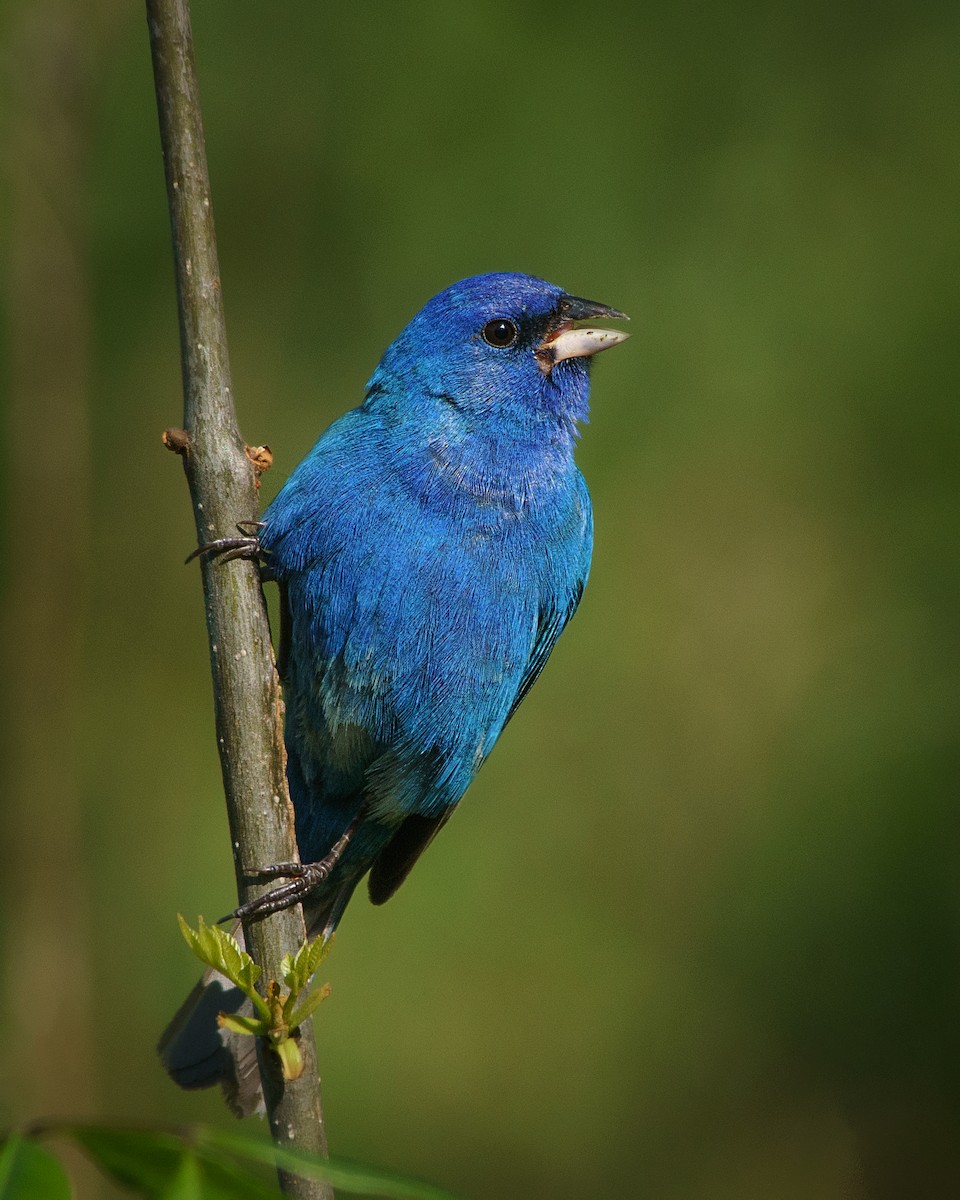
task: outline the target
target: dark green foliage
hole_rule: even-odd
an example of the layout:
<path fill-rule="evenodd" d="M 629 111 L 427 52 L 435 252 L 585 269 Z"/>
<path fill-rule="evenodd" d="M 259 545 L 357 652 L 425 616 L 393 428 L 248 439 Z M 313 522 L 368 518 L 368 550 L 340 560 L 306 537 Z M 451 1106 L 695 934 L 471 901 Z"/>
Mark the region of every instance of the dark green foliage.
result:
<path fill-rule="evenodd" d="M 278 1149 L 254 1137 L 202 1128 L 170 1130 L 83 1124 L 61 1124 L 37 1132 L 75 1141 L 106 1176 L 146 1200 L 280 1200 L 275 1180 L 277 1168 L 334 1184 L 339 1195 L 379 1197 L 383 1200 L 455 1200 L 448 1192 L 389 1173 L 287 1149 Z M 32 1137 L 13 1134 L 0 1144 L 0 1200 L 70 1200 L 69 1182 L 56 1157 Z"/>
<path fill-rule="evenodd" d="M 10 1134 L 0 1145 L 0 1200 L 70 1200 L 70 1187 L 68 1178 L 56 1157 L 32 1139 L 18 1134 Z"/>

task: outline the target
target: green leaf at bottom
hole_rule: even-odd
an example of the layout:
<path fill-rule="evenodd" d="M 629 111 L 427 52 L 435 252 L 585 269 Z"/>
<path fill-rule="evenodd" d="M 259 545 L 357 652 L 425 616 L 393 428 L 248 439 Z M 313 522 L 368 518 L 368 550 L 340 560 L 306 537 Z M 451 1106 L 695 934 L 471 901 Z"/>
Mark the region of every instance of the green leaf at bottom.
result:
<path fill-rule="evenodd" d="M 58 1159 L 34 1141 L 13 1133 L 0 1146 L 0 1200 L 70 1200 L 71 1194 L 69 1180 Z"/>

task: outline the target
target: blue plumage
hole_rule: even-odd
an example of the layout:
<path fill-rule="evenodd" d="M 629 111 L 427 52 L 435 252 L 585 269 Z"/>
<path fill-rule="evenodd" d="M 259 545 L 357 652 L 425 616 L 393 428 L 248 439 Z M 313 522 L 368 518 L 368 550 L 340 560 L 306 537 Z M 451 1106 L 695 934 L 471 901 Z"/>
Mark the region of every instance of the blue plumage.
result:
<path fill-rule="evenodd" d="M 491 274 L 463 280 L 429 301 L 388 349 L 368 385 L 364 402 L 331 425 L 291 476 L 264 516 L 259 546 L 282 595 L 281 675 L 285 692 L 288 774 L 302 860 L 321 860 L 347 831 L 349 842 L 325 879 L 304 901 L 310 928 L 332 930 L 357 882 L 368 872 L 371 899 L 387 900 L 457 804 L 544 664 L 580 599 L 591 561 L 592 519 L 588 490 L 573 460 L 578 423 L 587 419 L 590 356 L 626 336 L 609 330 L 577 327 L 577 320 L 623 315 L 525 274 Z"/>

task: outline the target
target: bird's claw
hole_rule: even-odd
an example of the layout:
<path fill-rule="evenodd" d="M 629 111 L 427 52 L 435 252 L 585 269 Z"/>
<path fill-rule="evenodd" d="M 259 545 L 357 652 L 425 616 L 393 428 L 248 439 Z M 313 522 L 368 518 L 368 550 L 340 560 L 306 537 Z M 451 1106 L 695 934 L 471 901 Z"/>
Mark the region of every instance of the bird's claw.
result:
<path fill-rule="evenodd" d="M 243 871 L 246 876 L 258 879 L 275 879 L 280 877 L 301 878 L 309 864 L 304 864 L 296 860 L 296 862 L 281 862 L 261 867 L 249 866 L 244 866 Z"/>
<path fill-rule="evenodd" d="M 259 919 L 284 910 L 302 901 L 317 887 L 327 879 L 339 856 L 329 855 L 318 863 L 281 863 L 246 871 L 248 875 L 260 878 L 286 876 L 290 881 L 280 885 L 243 904 L 222 919 L 218 923 L 235 920 Z"/>
<path fill-rule="evenodd" d="M 310 893 L 327 879 L 346 849 L 363 818 L 362 811 L 351 823 L 323 859 L 313 863 L 285 862 L 245 870 L 245 875 L 260 878 L 288 877 L 289 882 L 280 885 L 243 904 L 222 919 L 218 923 L 234 920 L 258 919 L 286 909 L 304 900 Z"/>
<path fill-rule="evenodd" d="M 195 558 L 205 555 L 217 556 L 222 563 L 242 558 L 257 562 L 262 556 L 258 532 L 264 528 L 264 521 L 243 521 L 236 525 L 241 536 L 236 536 L 216 539 L 193 550 L 184 561 L 188 564 Z"/>

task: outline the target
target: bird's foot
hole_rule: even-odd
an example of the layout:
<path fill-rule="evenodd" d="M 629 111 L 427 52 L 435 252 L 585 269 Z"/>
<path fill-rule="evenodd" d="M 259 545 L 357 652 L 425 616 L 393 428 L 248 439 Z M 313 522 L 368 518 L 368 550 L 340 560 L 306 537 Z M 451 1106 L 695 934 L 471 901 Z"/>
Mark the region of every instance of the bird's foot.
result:
<path fill-rule="evenodd" d="M 264 521 L 244 521 L 237 524 L 240 536 L 217 539 L 196 548 L 185 560 L 187 564 L 195 558 L 205 555 L 216 556 L 222 562 L 243 558 L 254 561 L 259 561 L 263 555 L 259 540 L 259 533 L 264 527 Z"/>
<path fill-rule="evenodd" d="M 281 911 L 303 901 L 312 891 L 327 879 L 335 863 L 329 856 L 317 863 L 301 864 L 287 863 L 273 865 L 247 873 L 256 876 L 287 876 L 289 881 L 264 893 L 240 906 L 217 923 L 238 919 L 242 921 L 262 918 Z"/>
<path fill-rule="evenodd" d="M 218 923 L 234 920 L 258 919 L 283 910 L 303 901 L 308 895 L 328 878 L 344 852 L 360 822 L 359 816 L 351 824 L 323 859 L 312 863 L 289 862 L 279 863 L 257 868 L 245 868 L 245 874 L 255 878 L 269 878 L 286 877 L 289 881 L 245 903 L 223 918 Z"/>

